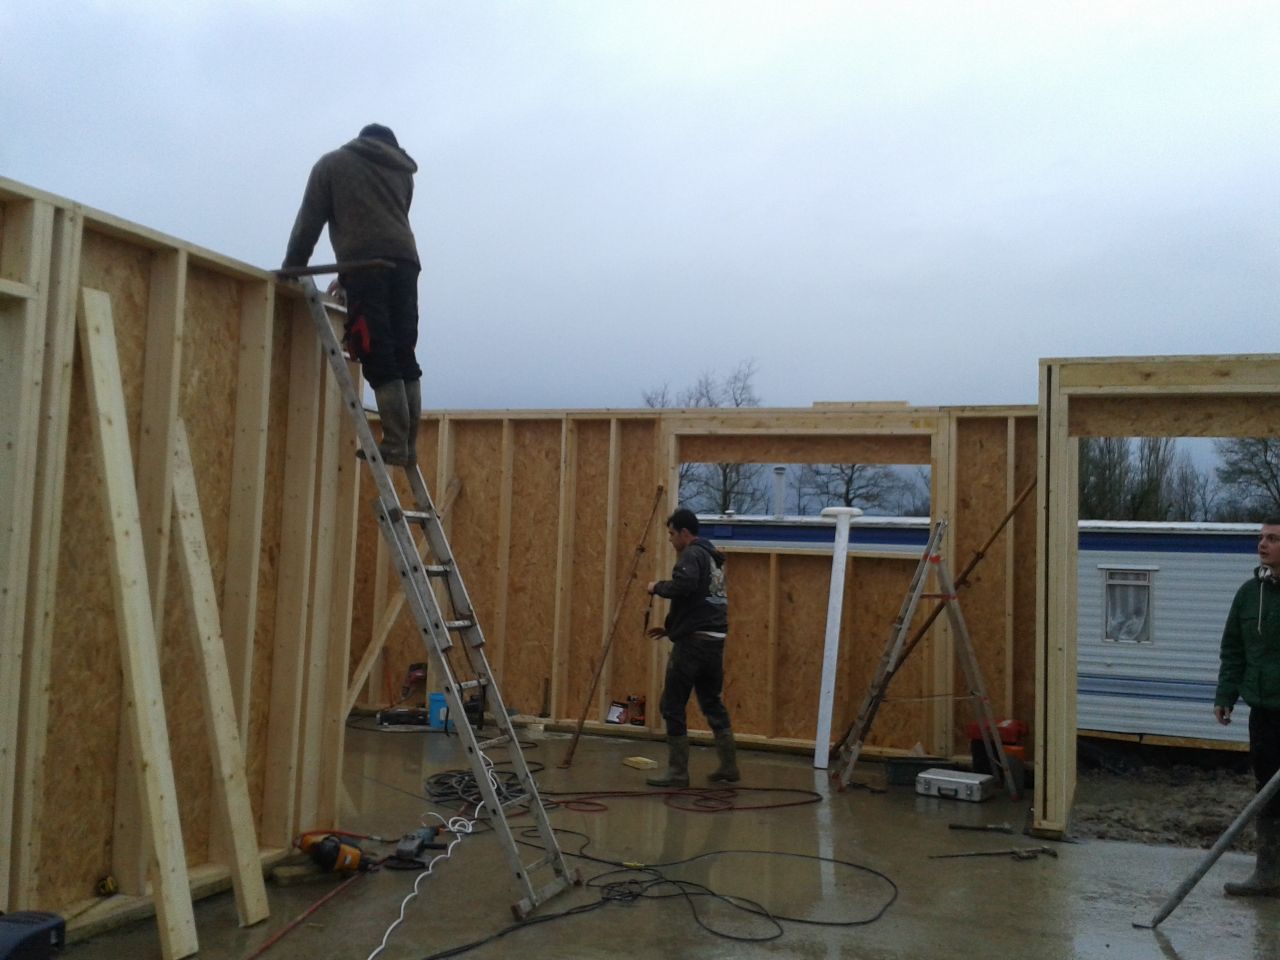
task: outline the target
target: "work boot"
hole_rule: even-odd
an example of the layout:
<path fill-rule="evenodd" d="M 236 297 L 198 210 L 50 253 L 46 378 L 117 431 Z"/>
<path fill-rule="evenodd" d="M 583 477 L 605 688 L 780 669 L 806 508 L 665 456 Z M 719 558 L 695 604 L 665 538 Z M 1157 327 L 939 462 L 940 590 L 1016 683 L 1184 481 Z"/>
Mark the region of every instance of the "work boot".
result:
<path fill-rule="evenodd" d="M 374 389 L 375 398 L 382 426 L 382 439 L 379 445 L 379 451 L 385 464 L 392 466 L 406 466 L 415 461 L 409 458 L 407 447 L 410 428 L 409 407 L 405 381 L 393 379 Z"/>
<path fill-rule="evenodd" d="M 1280 897 L 1280 818 L 1264 818 L 1256 821 L 1257 835 L 1257 849 L 1254 872 L 1251 877 L 1241 883 L 1229 882 L 1224 885 L 1225 893 L 1230 896 L 1257 897 Z"/>
<path fill-rule="evenodd" d="M 713 782 L 721 782 L 734 783 L 740 781 L 740 774 L 736 761 L 736 749 L 732 729 L 727 729 L 715 732 L 715 745 L 719 761 L 719 767 L 709 775 L 709 780 Z"/>
<path fill-rule="evenodd" d="M 668 768 L 661 776 L 646 778 L 646 784 L 657 787 L 687 787 L 689 783 L 688 769 L 689 751 L 689 741 L 687 735 L 668 737 Z"/>
<path fill-rule="evenodd" d="M 404 381 L 409 417 L 409 427 L 406 445 L 406 451 L 411 464 L 418 462 L 416 444 L 421 415 L 421 378 L 417 379 Z"/>

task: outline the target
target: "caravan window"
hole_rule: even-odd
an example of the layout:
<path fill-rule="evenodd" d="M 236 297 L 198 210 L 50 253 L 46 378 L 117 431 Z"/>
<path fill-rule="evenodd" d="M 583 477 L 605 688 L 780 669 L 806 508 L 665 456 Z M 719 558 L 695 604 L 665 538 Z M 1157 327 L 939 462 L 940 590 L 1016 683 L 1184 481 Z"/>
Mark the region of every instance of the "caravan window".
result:
<path fill-rule="evenodd" d="M 1151 589 L 1152 569 L 1131 569 L 1103 568 L 1105 589 L 1103 640 L 1111 642 L 1152 643 L 1151 626 Z"/>

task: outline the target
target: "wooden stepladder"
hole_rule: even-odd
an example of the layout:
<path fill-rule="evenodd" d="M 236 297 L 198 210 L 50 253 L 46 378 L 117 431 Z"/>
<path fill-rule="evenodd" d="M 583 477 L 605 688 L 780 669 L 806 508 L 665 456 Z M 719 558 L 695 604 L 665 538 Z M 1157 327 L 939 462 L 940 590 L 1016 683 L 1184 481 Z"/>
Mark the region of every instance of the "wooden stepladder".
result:
<path fill-rule="evenodd" d="M 833 774 L 842 790 L 849 786 L 854 768 L 880 705 L 885 701 L 888 686 L 923 635 L 921 631 L 908 641 L 914 615 L 921 599 L 935 599 L 947 614 L 967 688 L 965 699 L 972 700 L 986 751 L 1011 798 L 1018 799 L 1020 788 L 1003 747 L 972 643 L 941 548 L 947 525 L 945 521 L 938 521 L 934 526 L 925 550 L 916 569 L 873 680 L 854 723 L 837 749 L 837 760 Z M 937 593 L 924 592 L 931 570 L 937 587 Z"/>
<path fill-rule="evenodd" d="M 404 468 L 415 502 L 415 510 L 403 509 L 387 466 L 381 457 L 321 294 L 308 274 L 353 268 L 354 263 L 280 273 L 296 279 L 305 295 L 320 343 L 355 429 L 357 440 L 376 486 L 377 498 L 372 505 L 398 574 L 414 623 L 442 682 L 443 691 L 481 796 L 491 825 L 499 837 L 523 896 L 511 908 L 518 919 L 525 919 L 540 905 L 579 880 L 577 871 L 566 863 L 484 652 L 484 638 L 440 519 L 417 464 Z M 466 717 L 462 694 L 478 688 L 498 728 L 498 736 L 481 741 Z M 542 855 L 526 864 L 508 818 L 528 812 L 539 834 Z M 486 750 L 502 747 L 518 781 L 518 788 L 501 788 Z M 459 680 L 448 655 L 458 638 L 474 679 Z M 424 557 L 413 530 L 422 529 L 427 553 Z"/>

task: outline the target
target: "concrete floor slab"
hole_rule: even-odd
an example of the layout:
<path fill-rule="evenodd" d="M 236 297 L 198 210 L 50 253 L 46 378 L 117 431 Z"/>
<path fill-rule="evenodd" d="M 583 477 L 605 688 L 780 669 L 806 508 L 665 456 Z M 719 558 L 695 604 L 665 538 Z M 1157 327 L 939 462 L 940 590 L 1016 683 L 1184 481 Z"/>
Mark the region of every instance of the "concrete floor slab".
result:
<path fill-rule="evenodd" d="M 771 912 L 811 922 L 781 921 L 781 935 L 769 921 L 704 897 L 687 898 L 669 884 L 649 891 L 662 899 L 625 900 L 628 886 L 609 890 L 622 899 L 561 919 L 533 923 L 465 955 L 472 958 L 718 957 L 855 958 L 886 960 L 969 957 L 1146 960 L 1273 960 L 1280 955 L 1280 901 L 1254 902 L 1224 898 L 1221 882 L 1247 873 L 1252 858 L 1229 852 L 1157 932 L 1137 929 L 1199 861 L 1202 851 L 1098 841 L 1052 845 L 1059 857 L 1020 861 L 999 857 L 930 860 L 930 854 L 1041 844 L 1026 837 L 949 830 L 949 823 L 1024 823 L 1028 805 L 1000 797 L 979 805 L 917 797 L 910 787 L 830 794 L 827 781 L 804 757 L 744 751 L 742 785 L 820 792 L 821 802 L 787 808 L 714 813 L 677 810 L 658 799 L 609 798 L 601 813 L 559 808 L 551 814 L 565 849 L 609 860 L 661 864 L 664 877 L 704 884 L 721 894 L 756 901 Z M 380 958 L 419 958 L 499 932 L 512 924 L 510 905 L 519 897 L 495 834 L 479 833 L 465 839 L 420 887 Z M 432 773 L 464 765 L 458 740 L 435 732 L 398 733 L 350 729 L 344 780 L 353 805 L 342 826 L 360 832 L 397 836 L 415 827 L 433 807 L 423 798 L 423 780 Z M 265 958 L 324 960 L 370 957 L 418 876 L 384 870 L 363 876 L 268 951 Z M 557 769 L 569 740 L 549 735 L 526 755 L 545 766 L 538 779 L 544 792 L 642 789 L 645 773 L 622 765 L 624 756 L 665 757 L 662 743 L 584 737 L 570 770 Z M 202 959 L 241 960 L 337 884 L 329 879 L 291 887 L 268 886 L 273 916 L 253 929 L 238 929 L 229 892 L 196 905 Z M 145 921 L 70 947 L 72 960 L 159 957 L 154 921 Z M 605 883 L 644 874 L 604 874 L 617 868 L 589 860 L 575 860 L 588 882 L 543 906 L 537 919 L 600 902 Z M 691 764 L 696 785 L 715 764 L 712 750 L 695 747 Z M 803 797 L 803 793 L 744 794 L 740 804 Z M 882 768 L 870 762 L 859 768 L 862 778 L 879 786 Z M 738 938 L 718 938 L 699 923 Z M 868 921 L 892 898 L 882 918 Z"/>

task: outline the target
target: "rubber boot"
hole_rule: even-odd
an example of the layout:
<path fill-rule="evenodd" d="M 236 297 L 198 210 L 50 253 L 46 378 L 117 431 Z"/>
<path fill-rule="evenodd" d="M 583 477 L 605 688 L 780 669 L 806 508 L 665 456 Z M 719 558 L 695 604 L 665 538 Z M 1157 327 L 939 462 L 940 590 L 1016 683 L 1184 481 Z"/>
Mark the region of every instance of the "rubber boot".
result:
<path fill-rule="evenodd" d="M 1242 882 L 1227 882 L 1224 887 L 1225 893 L 1230 896 L 1257 897 L 1280 897 L 1280 818 L 1263 818 L 1256 821 L 1257 835 L 1257 851 L 1253 876 Z"/>
<path fill-rule="evenodd" d="M 405 381 L 393 379 L 376 388 L 374 392 L 382 428 L 382 439 L 378 447 L 384 463 L 393 466 L 405 466 L 411 464 L 407 451 L 407 445 L 410 428 L 409 408 Z"/>
<path fill-rule="evenodd" d="M 654 777 L 646 778 L 646 785 L 658 787 L 687 787 L 689 783 L 688 769 L 689 751 L 689 741 L 687 736 L 667 737 L 668 747 L 668 767 L 664 774 Z"/>
<path fill-rule="evenodd" d="M 740 773 L 736 761 L 736 749 L 732 729 L 726 729 L 715 733 L 715 745 L 719 761 L 719 765 L 716 770 L 709 775 L 709 780 L 713 782 L 720 782 L 733 783 L 740 781 Z"/>
<path fill-rule="evenodd" d="M 410 463 L 417 463 L 417 436 L 421 415 L 421 379 L 404 381 L 409 417 L 409 427 L 406 445 L 406 452 Z"/>

